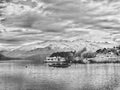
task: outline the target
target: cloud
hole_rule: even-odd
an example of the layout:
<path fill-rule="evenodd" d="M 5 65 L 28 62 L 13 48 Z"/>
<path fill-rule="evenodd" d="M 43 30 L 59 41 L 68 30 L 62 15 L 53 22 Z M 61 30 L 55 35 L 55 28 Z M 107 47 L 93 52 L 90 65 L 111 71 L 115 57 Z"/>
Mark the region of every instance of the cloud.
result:
<path fill-rule="evenodd" d="M 113 4 L 113 2 L 112 2 L 108 4 L 108 2 L 98 2 L 92 1 L 86 2 L 88 1 L 81 2 L 84 0 L 37 0 L 38 4 L 34 7 L 28 10 L 27 10 L 21 14 L 17 14 L 7 15 L 5 21 L 1 22 L 7 27 L 16 27 L 28 29 L 28 31 L 16 32 L 11 32 L 4 34 L 0 34 L 3 35 L 5 39 L 9 38 L 13 38 L 11 37 L 18 38 L 15 40 L 23 40 L 23 43 L 26 43 L 31 42 L 35 40 L 45 41 L 46 40 L 56 40 L 67 39 L 69 40 L 73 38 L 74 39 L 84 38 L 88 37 L 92 36 L 92 37 L 96 37 L 95 33 L 93 36 L 91 34 L 87 32 L 96 32 L 93 30 L 97 30 L 101 32 L 99 33 L 105 33 L 107 29 L 108 30 L 107 34 L 112 33 L 111 30 L 116 30 L 118 31 L 120 27 L 119 26 L 119 11 L 118 13 L 119 7 L 119 3 L 118 2 Z M 100 34 L 100 40 L 103 40 L 102 37 L 106 37 L 104 35 Z M 83 34 L 84 33 L 80 31 L 85 29 L 89 30 Z M 71 31 L 66 32 L 67 27 L 68 28 L 71 28 Z M 78 28 L 79 29 L 77 33 L 74 29 L 74 28 Z M 26 4 L 29 5 L 30 1 Z M 34 32 L 29 32 L 32 30 Z M 17 7 L 17 4 L 14 5 Z M 95 38 L 91 39 L 93 40 L 94 39 L 95 41 Z M 88 35 L 86 36 L 84 37 L 84 35 Z M 9 41 L 6 42 L 10 43 Z M 39 31 L 41 32 L 36 32 Z"/>

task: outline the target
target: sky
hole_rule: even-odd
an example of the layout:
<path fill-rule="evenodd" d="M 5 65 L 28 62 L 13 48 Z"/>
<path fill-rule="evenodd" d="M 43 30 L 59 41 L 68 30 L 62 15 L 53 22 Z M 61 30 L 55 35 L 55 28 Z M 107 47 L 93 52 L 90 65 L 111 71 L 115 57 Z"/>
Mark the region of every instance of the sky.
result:
<path fill-rule="evenodd" d="M 14 1 L 11 0 L 10 3 L 6 3 L 6 8 L 3 9 L 3 16 L 6 20 L 1 21 L 1 25 L 0 42 L 1 46 L 8 46 L 13 47 L 23 45 L 28 43 L 32 43 L 37 41 L 56 40 L 71 40 L 69 41 L 80 39 L 89 40 L 94 42 L 95 41 L 100 41 L 117 42 L 119 43 L 120 38 L 119 40 L 120 34 L 119 36 L 120 30 L 119 31 L 120 27 L 119 25 L 120 21 L 120 16 L 119 12 L 120 8 L 120 4 L 119 0 L 18 0 Z"/>

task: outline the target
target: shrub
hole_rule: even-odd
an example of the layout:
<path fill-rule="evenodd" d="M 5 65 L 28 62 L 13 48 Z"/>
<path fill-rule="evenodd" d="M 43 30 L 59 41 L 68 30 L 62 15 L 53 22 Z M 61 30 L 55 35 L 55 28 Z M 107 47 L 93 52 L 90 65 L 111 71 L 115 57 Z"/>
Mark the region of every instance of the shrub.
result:
<path fill-rule="evenodd" d="M 120 45 L 116 47 L 116 48 L 120 50 Z"/>
<path fill-rule="evenodd" d="M 83 53 L 88 50 L 86 48 L 85 46 L 83 49 L 78 51 L 75 56 L 81 57 L 82 53 Z"/>
<path fill-rule="evenodd" d="M 82 54 L 82 57 L 85 58 L 92 58 L 96 57 L 96 53 L 92 52 L 86 52 Z"/>

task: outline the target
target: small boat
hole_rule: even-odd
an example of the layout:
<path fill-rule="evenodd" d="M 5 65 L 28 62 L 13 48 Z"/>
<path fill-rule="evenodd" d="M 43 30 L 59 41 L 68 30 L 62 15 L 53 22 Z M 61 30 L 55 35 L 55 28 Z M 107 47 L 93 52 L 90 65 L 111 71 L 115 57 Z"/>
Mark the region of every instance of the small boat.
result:
<path fill-rule="evenodd" d="M 47 64 L 51 67 L 53 67 L 64 68 L 68 67 L 72 64 L 67 63 L 53 63 L 51 64 Z"/>

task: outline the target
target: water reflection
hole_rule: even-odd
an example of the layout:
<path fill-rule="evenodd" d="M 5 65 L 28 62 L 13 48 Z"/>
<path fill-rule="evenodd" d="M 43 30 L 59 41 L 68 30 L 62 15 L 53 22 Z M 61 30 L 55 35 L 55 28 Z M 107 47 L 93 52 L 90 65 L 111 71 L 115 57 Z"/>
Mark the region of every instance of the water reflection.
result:
<path fill-rule="evenodd" d="M 22 66 L 17 66 L 12 64 L 12 69 L 9 69 L 10 65 L 7 68 L 7 65 L 4 67 L 0 69 L 0 90 L 119 90 L 120 88 L 120 74 L 119 70 L 120 66 L 119 64 L 102 64 L 96 65 L 98 64 L 88 65 L 72 65 L 71 67 L 67 68 L 52 68 L 45 66 L 33 66 L 29 65 L 27 68 Z"/>

